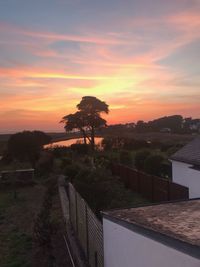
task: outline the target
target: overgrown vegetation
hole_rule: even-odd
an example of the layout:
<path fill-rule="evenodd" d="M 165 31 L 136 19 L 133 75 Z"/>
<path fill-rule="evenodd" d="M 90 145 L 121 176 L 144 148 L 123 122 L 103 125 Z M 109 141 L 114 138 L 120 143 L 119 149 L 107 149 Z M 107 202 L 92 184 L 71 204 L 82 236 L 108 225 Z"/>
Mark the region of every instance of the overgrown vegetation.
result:
<path fill-rule="evenodd" d="M 98 216 L 100 216 L 100 211 L 115 208 L 129 207 L 148 202 L 138 194 L 127 189 L 118 177 L 111 174 L 110 167 L 112 163 L 120 163 L 147 173 L 167 178 L 171 178 L 171 166 L 167 158 L 182 146 L 182 142 L 164 142 L 160 139 L 149 140 L 148 138 L 141 140 L 124 137 L 106 137 L 103 141 L 101 146 L 92 151 L 89 144 L 74 144 L 69 147 L 59 147 L 42 150 L 41 144 L 39 151 L 35 154 L 34 163 L 36 178 L 36 186 L 25 188 L 17 188 L 17 199 L 15 199 L 11 187 L 8 192 L 0 193 L 0 253 L 6 256 L 0 256 L 0 266 L 7 267 L 30 267 L 32 254 L 36 248 L 35 258 L 39 256 L 46 259 L 41 263 L 36 260 L 35 266 L 54 266 L 55 260 L 52 245 L 52 239 L 55 234 L 55 222 L 57 219 L 57 214 L 52 215 L 52 205 L 54 201 L 54 190 L 56 187 L 55 180 L 52 184 L 49 178 L 58 174 L 63 174 L 67 177 L 67 181 L 72 182 L 77 190 L 88 203 Z M 6 152 L 0 163 L 0 170 L 9 170 L 29 168 L 33 165 L 33 161 L 24 154 L 18 157 Z"/>
<path fill-rule="evenodd" d="M 42 186 L 34 186 L 36 187 L 20 188 L 18 189 L 19 193 L 17 199 L 14 199 L 13 194 L 9 190 L 5 190 L 0 192 L 0 267 L 27 267 L 32 266 L 31 258 L 32 256 L 32 226 L 33 219 L 37 212 L 43 197 L 44 187 Z M 35 197 L 37 194 L 37 198 Z"/>

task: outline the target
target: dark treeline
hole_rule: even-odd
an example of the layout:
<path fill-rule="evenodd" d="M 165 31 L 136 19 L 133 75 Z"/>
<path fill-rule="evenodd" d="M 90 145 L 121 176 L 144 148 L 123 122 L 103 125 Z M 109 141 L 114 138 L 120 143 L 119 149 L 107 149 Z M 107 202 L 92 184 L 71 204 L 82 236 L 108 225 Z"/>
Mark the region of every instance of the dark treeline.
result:
<path fill-rule="evenodd" d="M 142 120 L 140 120 L 136 123 L 117 124 L 108 126 L 106 130 L 108 132 L 116 131 L 117 132 L 123 132 L 124 130 L 138 133 L 153 132 L 162 132 L 169 133 L 186 134 L 195 133 L 200 131 L 200 119 L 194 119 L 190 117 L 186 118 L 182 118 L 184 117 L 180 115 L 174 115 L 170 116 L 167 116 L 156 119 L 151 121 L 145 122 Z"/>

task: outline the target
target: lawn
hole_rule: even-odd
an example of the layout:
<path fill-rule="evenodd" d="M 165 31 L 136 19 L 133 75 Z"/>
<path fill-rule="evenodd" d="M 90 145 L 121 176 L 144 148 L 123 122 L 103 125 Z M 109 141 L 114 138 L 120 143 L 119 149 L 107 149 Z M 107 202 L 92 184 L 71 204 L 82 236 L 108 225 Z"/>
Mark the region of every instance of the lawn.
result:
<path fill-rule="evenodd" d="M 32 230 L 35 217 L 39 210 L 41 206 L 42 201 L 45 189 L 42 185 L 36 185 L 38 186 L 22 188 L 18 189 L 17 198 L 18 199 L 14 199 L 14 194 L 10 191 L 4 192 L 0 192 L 0 267 L 27 267 L 31 266 L 32 248 Z"/>

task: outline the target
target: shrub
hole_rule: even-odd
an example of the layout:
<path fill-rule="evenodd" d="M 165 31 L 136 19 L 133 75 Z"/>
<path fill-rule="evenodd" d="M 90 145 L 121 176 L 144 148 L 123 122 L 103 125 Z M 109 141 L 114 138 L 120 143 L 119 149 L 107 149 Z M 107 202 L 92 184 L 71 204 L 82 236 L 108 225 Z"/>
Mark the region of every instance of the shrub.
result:
<path fill-rule="evenodd" d="M 132 164 L 132 156 L 130 152 L 126 150 L 122 150 L 120 153 L 120 163 L 126 165 L 131 166 Z"/>
<path fill-rule="evenodd" d="M 162 174 L 162 164 L 164 160 L 164 157 L 162 155 L 158 154 L 153 154 L 155 155 L 150 155 L 145 159 L 144 164 L 144 171 L 152 175 L 161 176 Z"/>
<path fill-rule="evenodd" d="M 139 170 L 144 170 L 144 163 L 147 157 L 151 154 L 149 150 L 145 149 L 143 150 L 142 150 L 136 153 L 135 158 L 135 167 Z"/>
<path fill-rule="evenodd" d="M 79 154 L 84 155 L 89 153 L 90 149 L 90 145 L 86 144 L 76 143 L 78 144 L 73 144 L 70 146 L 72 151 L 73 151 Z"/>
<path fill-rule="evenodd" d="M 63 174 L 67 176 L 67 177 L 70 181 L 74 181 L 73 180 L 77 175 L 80 171 L 81 169 L 80 165 L 73 163 L 72 164 L 66 165 L 63 171 Z"/>

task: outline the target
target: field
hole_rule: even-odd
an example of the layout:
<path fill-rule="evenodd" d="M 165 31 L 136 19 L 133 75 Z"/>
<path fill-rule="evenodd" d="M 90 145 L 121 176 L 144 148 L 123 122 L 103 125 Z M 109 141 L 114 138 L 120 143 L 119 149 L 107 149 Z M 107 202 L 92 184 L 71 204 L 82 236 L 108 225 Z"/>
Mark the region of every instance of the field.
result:
<path fill-rule="evenodd" d="M 136 133 L 128 131 L 118 132 L 113 132 L 115 131 L 109 132 L 105 131 L 105 133 L 103 133 L 103 137 L 120 137 L 134 139 L 138 140 L 155 141 L 159 141 L 164 143 L 168 143 L 177 144 L 182 143 L 184 144 L 190 141 L 194 138 L 195 138 L 195 135 L 189 134 L 173 134 L 156 132 L 142 133 Z"/>
<path fill-rule="evenodd" d="M 57 189 L 53 195 L 53 201 L 51 209 L 50 223 L 52 231 L 51 236 L 51 251 L 49 252 L 48 248 L 43 247 L 34 242 L 34 228 L 35 220 L 41 210 L 45 196 L 45 194 L 47 187 L 39 182 L 34 186 L 17 189 L 17 199 L 14 198 L 14 194 L 11 190 L 3 191 L 5 192 L 0 191 L 0 267 L 42 267 L 57 266 L 62 267 L 67 266 L 71 267 L 70 259 L 68 255 L 63 237 L 65 231 L 65 227 L 60 206 L 60 201 Z M 57 187 L 55 184 L 55 190 Z"/>
<path fill-rule="evenodd" d="M 41 205 L 44 193 L 44 186 L 35 186 L 31 187 L 18 189 L 17 195 L 17 199 L 14 199 L 14 195 L 12 191 L 0 192 L 0 267 L 26 267 L 31 266 L 32 250 L 32 231 L 34 219 Z"/>

